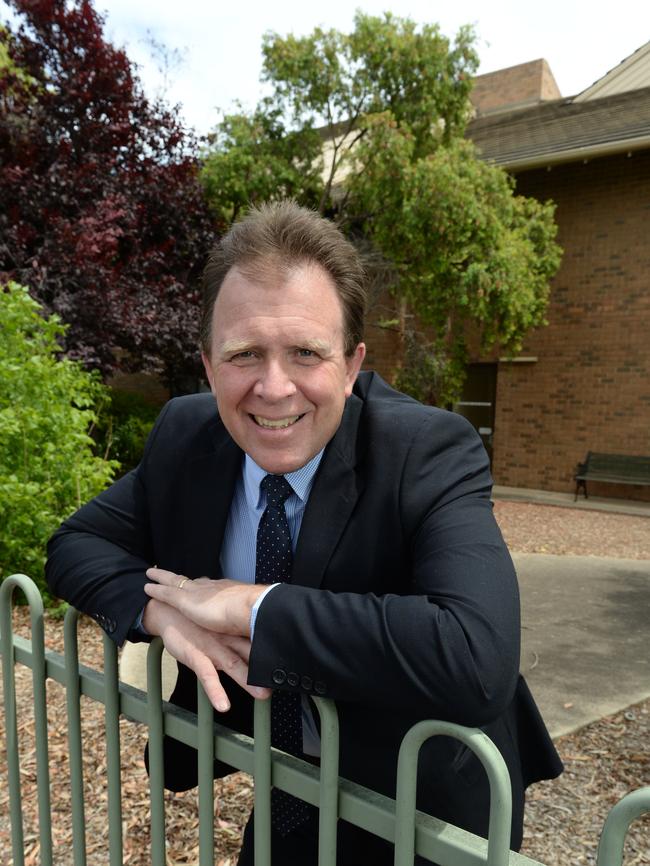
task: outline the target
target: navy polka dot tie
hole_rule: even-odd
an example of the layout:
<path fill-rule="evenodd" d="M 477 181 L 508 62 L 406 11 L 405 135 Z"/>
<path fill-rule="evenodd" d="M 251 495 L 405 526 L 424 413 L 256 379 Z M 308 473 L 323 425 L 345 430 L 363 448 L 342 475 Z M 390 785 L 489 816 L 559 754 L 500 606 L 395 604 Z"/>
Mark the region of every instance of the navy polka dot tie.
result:
<path fill-rule="evenodd" d="M 268 474 L 260 484 L 267 496 L 267 506 L 258 525 L 256 555 L 256 583 L 290 582 L 293 556 L 291 538 L 284 503 L 293 491 L 285 476 Z M 272 697 L 271 712 L 271 741 L 273 746 L 293 755 L 302 755 L 302 723 L 301 698 L 299 693 L 275 691 Z M 283 836 L 309 818 L 309 804 L 274 787 L 271 800 L 271 819 L 273 828 Z"/>

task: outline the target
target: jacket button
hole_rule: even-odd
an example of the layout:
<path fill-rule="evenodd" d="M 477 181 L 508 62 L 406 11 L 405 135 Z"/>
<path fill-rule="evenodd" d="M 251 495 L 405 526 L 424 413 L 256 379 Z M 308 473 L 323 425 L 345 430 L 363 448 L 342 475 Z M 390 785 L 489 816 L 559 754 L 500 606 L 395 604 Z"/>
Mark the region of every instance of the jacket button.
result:
<path fill-rule="evenodd" d="M 107 626 L 109 633 L 111 633 L 115 632 L 117 626 L 115 620 L 111 619 L 110 619 Z"/>
<path fill-rule="evenodd" d="M 289 686 L 296 687 L 300 682 L 300 676 L 295 672 L 289 672 L 287 676 L 287 682 Z"/>
<path fill-rule="evenodd" d="M 311 691 L 313 687 L 313 682 L 311 677 L 306 675 L 301 678 L 301 685 L 303 690 L 307 691 Z"/>
<path fill-rule="evenodd" d="M 272 672 L 272 678 L 273 682 L 277 685 L 281 685 L 285 682 L 286 678 L 286 673 L 283 669 L 277 668 Z"/>
<path fill-rule="evenodd" d="M 316 680 L 314 684 L 314 690 L 317 694 L 322 695 L 326 694 L 327 689 L 326 684 L 322 681 Z"/>

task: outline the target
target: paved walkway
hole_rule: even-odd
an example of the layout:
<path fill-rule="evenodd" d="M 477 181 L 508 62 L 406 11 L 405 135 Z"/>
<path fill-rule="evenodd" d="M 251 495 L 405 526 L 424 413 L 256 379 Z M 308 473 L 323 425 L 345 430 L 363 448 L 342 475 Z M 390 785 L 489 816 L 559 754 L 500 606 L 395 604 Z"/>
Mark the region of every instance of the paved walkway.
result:
<path fill-rule="evenodd" d="M 522 638 L 521 669 L 538 703 L 552 736 L 559 736 L 650 696 L 650 561 L 581 556 L 562 556 L 538 554 L 512 554 L 519 577 L 522 602 Z"/>
<path fill-rule="evenodd" d="M 634 500 L 614 499 L 590 496 L 587 500 L 581 494 L 575 502 L 573 493 L 568 493 L 493 485 L 493 499 L 498 499 L 573 508 L 585 510 L 595 510 L 639 516 L 645 516 L 650 517 L 650 502 L 646 502 Z"/>

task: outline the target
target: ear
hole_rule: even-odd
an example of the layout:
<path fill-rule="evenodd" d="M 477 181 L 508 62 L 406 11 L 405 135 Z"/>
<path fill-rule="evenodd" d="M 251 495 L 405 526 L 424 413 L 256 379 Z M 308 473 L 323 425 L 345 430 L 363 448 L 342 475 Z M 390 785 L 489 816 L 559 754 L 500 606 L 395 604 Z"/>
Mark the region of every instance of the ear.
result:
<path fill-rule="evenodd" d="M 350 397 L 355 382 L 366 354 L 366 348 L 364 343 L 359 343 L 355 349 L 353 354 L 345 358 L 346 368 L 346 378 L 345 397 Z"/>
<path fill-rule="evenodd" d="M 210 358 L 202 350 L 201 357 L 206 375 L 213 395 L 215 394 L 214 374 Z"/>

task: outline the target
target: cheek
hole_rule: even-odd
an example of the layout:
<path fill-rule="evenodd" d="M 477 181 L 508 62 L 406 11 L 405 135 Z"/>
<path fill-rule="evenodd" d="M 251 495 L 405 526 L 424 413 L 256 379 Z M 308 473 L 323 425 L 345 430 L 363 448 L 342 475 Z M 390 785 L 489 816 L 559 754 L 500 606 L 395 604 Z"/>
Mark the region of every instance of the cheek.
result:
<path fill-rule="evenodd" d="M 241 368 L 231 367 L 226 370 L 221 370 L 215 374 L 214 391 L 220 410 L 222 407 L 232 410 L 244 398 L 252 386 L 250 371 Z"/>

